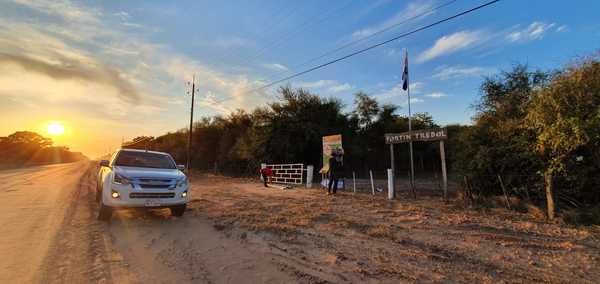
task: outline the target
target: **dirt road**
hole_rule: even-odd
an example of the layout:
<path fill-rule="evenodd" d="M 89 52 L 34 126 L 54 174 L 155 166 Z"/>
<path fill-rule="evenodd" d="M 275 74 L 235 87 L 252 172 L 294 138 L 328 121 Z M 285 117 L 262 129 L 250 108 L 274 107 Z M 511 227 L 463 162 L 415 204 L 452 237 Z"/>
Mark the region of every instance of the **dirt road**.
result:
<path fill-rule="evenodd" d="M 272 261 L 269 247 L 250 237 L 241 240 L 219 231 L 208 218 L 173 218 L 167 209 L 148 211 L 117 211 L 109 224 L 95 220 L 98 206 L 94 200 L 96 166 L 86 162 L 14 170 L 0 171 L 0 180 L 6 181 L 0 186 L 0 263 L 0 283 L 211 283 L 291 283 L 298 277 L 285 272 Z"/>
<path fill-rule="evenodd" d="M 66 212 L 71 203 L 71 198 L 78 188 L 81 177 L 86 171 L 89 163 L 83 163 L 33 167 L 29 168 L 0 171 L 0 244 L 0 282 L 4 283 L 15 282 L 30 282 L 34 280 L 53 241 L 59 231 Z"/>
<path fill-rule="evenodd" d="M 418 201 L 402 200 L 388 203 L 383 196 L 343 193 L 332 199 L 318 190 L 297 189 L 293 190 L 263 189 L 257 181 L 196 175 L 193 180 L 192 201 L 183 218 L 171 217 L 168 210 L 117 211 L 109 224 L 95 220 L 98 206 L 94 199 L 96 166 L 85 162 L 0 172 L 0 268 L 0 283 L 16 282 L 21 283 L 325 283 L 498 282 L 565 282 L 594 283 L 600 278 L 600 242 L 596 231 L 546 223 L 526 215 L 501 209 L 481 210 L 467 209 L 422 196 Z"/>

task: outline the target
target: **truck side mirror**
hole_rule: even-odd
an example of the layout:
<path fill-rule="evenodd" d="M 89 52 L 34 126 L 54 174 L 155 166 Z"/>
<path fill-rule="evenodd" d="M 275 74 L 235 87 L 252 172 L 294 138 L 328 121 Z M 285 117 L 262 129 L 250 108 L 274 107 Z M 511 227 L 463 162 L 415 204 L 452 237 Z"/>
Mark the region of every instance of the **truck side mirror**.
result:
<path fill-rule="evenodd" d="M 107 160 L 101 160 L 99 164 L 100 164 L 101 167 L 109 167 L 109 161 Z"/>
<path fill-rule="evenodd" d="M 181 170 L 179 171 L 184 171 L 186 167 L 184 166 L 186 165 L 177 165 L 177 169 Z"/>

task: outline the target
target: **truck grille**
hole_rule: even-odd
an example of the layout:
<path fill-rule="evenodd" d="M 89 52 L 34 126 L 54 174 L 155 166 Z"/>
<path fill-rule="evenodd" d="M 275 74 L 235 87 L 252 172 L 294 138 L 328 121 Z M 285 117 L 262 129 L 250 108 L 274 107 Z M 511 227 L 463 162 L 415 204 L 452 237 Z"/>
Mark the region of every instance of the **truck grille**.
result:
<path fill-rule="evenodd" d="M 129 194 L 130 199 L 131 198 L 173 198 L 176 194 L 172 192 L 133 192 Z"/>
<path fill-rule="evenodd" d="M 171 186 L 171 184 L 140 184 L 140 187 L 144 188 L 153 189 L 170 188 Z"/>
<path fill-rule="evenodd" d="M 139 178 L 137 182 L 141 188 L 154 189 L 159 189 L 174 188 L 175 186 L 175 181 L 171 179 L 153 179 Z"/>

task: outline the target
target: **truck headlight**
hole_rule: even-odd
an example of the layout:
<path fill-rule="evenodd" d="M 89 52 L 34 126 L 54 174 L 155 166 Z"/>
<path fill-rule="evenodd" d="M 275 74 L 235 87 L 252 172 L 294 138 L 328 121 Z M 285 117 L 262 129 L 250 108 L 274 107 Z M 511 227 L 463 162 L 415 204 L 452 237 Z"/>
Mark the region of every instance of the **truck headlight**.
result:
<path fill-rule="evenodd" d="M 185 191 L 181 193 L 181 197 L 186 198 L 187 196 L 187 191 Z"/>
<path fill-rule="evenodd" d="M 188 183 L 187 178 L 185 177 L 181 179 L 177 182 L 176 187 L 186 186 Z"/>
<path fill-rule="evenodd" d="M 114 191 L 113 190 L 111 194 L 112 198 L 116 198 L 115 199 L 120 197 L 120 194 L 118 192 Z"/>
<path fill-rule="evenodd" d="M 113 183 L 123 185 L 129 185 L 131 184 L 129 180 L 125 177 L 117 173 L 115 173 L 113 177 Z"/>

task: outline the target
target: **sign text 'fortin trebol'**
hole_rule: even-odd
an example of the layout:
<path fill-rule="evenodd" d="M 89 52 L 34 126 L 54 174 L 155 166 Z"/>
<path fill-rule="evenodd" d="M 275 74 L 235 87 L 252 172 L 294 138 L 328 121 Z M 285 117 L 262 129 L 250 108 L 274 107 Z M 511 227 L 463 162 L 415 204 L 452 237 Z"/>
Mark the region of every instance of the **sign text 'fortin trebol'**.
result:
<path fill-rule="evenodd" d="M 412 131 L 412 137 L 412 141 L 432 141 L 443 140 L 447 139 L 447 132 L 445 128 L 439 128 L 441 129 L 436 129 L 418 130 Z M 391 144 L 406 143 L 411 141 L 410 137 L 409 132 L 405 132 L 401 133 L 389 133 L 385 134 L 385 138 L 386 144 Z"/>

